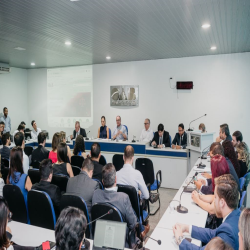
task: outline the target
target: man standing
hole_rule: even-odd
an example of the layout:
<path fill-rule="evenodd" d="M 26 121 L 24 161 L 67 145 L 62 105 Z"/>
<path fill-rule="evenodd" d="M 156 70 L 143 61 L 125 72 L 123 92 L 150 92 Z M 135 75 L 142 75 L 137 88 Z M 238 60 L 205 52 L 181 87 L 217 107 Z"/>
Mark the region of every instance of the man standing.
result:
<path fill-rule="evenodd" d="M 232 141 L 232 137 L 231 137 L 228 124 L 223 124 L 219 126 L 221 127 L 220 128 L 219 137 L 216 138 L 216 142 L 220 142 L 221 143 L 226 140 Z"/>
<path fill-rule="evenodd" d="M 232 143 L 236 151 L 236 146 L 240 144 L 243 140 L 243 136 L 241 132 L 239 131 L 235 131 L 232 136 Z"/>
<path fill-rule="evenodd" d="M 218 228 L 213 230 L 206 228 L 200 228 L 195 226 L 191 226 L 183 224 L 177 224 L 173 227 L 173 231 L 175 238 L 180 250 L 185 249 L 205 249 L 206 246 L 202 247 L 197 246 L 184 239 L 183 233 L 187 233 L 191 234 L 191 237 L 199 240 L 206 244 L 213 238 L 218 236 L 224 241 L 233 247 L 233 249 L 239 249 L 238 232 L 238 223 L 240 215 L 240 212 L 238 208 L 238 202 L 239 196 L 236 182 L 232 178 L 230 175 L 223 175 L 215 179 L 214 201 L 215 209 L 216 214 L 217 218 L 223 218 L 223 222 Z"/>
<path fill-rule="evenodd" d="M 148 142 L 152 140 L 154 136 L 153 130 L 150 127 L 150 119 L 146 118 L 144 122 L 145 129 L 142 130 L 140 137 L 140 141 L 143 141 Z"/>
<path fill-rule="evenodd" d="M 70 135 L 71 140 L 73 139 L 77 139 L 75 138 L 79 135 L 82 135 L 83 137 L 87 137 L 86 134 L 86 133 L 85 129 L 84 129 L 80 127 L 80 123 L 81 122 L 77 121 L 75 123 L 75 130 L 73 131 L 73 135 Z"/>
<path fill-rule="evenodd" d="M 91 153 L 91 159 L 94 165 L 94 169 L 92 178 L 95 179 L 97 179 L 102 182 L 102 172 L 103 164 L 102 166 L 99 162 L 101 156 L 101 152 L 100 145 L 99 143 L 93 143 L 91 147 L 90 155 Z"/>
<path fill-rule="evenodd" d="M 180 125 L 179 123 L 178 129 L 178 133 L 176 133 L 175 137 L 172 143 L 172 148 L 175 149 L 185 149 L 187 145 L 187 135 L 184 129 L 184 126 L 182 122 Z"/>
<path fill-rule="evenodd" d="M 158 146 L 156 147 L 161 148 L 170 147 L 170 143 L 169 134 L 167 131 L 164 131 L 164 126 L 163 124 L 159 124 L 158 126 L 158 130 L 159 131 L 155 132 L 154 137 L 151 144 L 153 146 Z"/>
<path fill-rule="evenodd" d="M 31 138 L 34 140 L 36 140 L 38 136 L 41 131 L 41 129 L 37 127 L 36 121 L 34 120 L 32 120 L 31 124 L 33 128 L 31 132 Z"/>
<path fill-rule="evenodd" d="M 117 126 L 115 128 L 112 134 L 112 138 L 115 139 L 122 140 L 126 140 L 128 139 L 128 135 L 127 130 L 125 126 L 121 124 L 121 117 L 119 116 L 117 116 L 116 119 Z"/>
<path fill-rule="evenodd" d="M 8 115 L 8 109 L 9 108 L 5 107 L 3 109 L 4 116 L 0 118 L 0 121 L 2 121 L 6 124 L 5 125 L 3 133 L 11 132 L 11 120 L 9 116 Z"/>

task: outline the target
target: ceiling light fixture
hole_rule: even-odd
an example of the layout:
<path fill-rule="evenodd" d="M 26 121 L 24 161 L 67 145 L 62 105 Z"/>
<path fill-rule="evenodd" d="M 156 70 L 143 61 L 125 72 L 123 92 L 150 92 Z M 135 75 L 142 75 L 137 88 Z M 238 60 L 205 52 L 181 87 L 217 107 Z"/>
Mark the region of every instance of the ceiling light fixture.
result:
<path fill-rule="evenodd" d="M 35 63 L 33 62 L 32 61 L 31 66 L 35 66 Z"/>
<path fill-rule="evenodd" d="M 17 47 L 13 49 L 15 49 L 21 51 L 27 50 L 26 49 L 21 47 Z"/>
<path fill-rule="evenodd" d="M 71 44 L 71 42 L 70 41 L 66 41 L 65 44 L 65 45 L 70 46 Z"/>
<path fill-rule="evenodd" d="M 206 29 L 210 27 L 211 25 L 207 23 L 208 24 L 203 24 L 202 27 L 204 29 Z"/>
<path fill-rule="evenodd" d="M 106 59 L 109 60 L 112 58 L 109 56 L 107 56 Z"/>
<path fill-rule="evenodd" d="M 212 50 L 216 50 L 218 48 L 216 46 L 212 46 L 211 49 Z"/>

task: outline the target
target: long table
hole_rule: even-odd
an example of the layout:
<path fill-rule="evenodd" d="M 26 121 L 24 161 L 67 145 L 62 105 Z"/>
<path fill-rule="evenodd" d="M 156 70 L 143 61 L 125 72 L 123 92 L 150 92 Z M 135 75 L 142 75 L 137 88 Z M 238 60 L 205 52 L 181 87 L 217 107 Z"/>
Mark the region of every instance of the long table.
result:
<path fill-rule="evenodd" d="M 205 172 L 203 171 L 211 172 L 210 162 L 207 160 L 202 160 L 202 163 L 206 164 L 206 168 L 201 170 L 194 166 L 176 194 L 174 198 L 158 223 L 151 236 L 153 238 L 157 240 L 161 240 L 161 245 L 159 245 L 153 240 L 149 239 L 146 244 L 146 248 L 157 250 L 163 250 L 179 249 L 179 246 L 175 242 L 173 231 L 172 229 L 175 224 L 178 223 L 193 225 L 200 227 L 205 227 L 207 217 L 208 213 L 202 209 L 193 202 L 191 198 L 191 193 L 182 193 L 181 204 L 187 208 L 189 213 L 185 214 L 178 213 L 176 210 L 172 210 L 170 206 L 175 207 L 179 204 L 180 196 L 184 186 L 189 182 L 196 172 Z M 194 239 L 192 239 L 192 243 L 198 246 L 201 246 L 201 241 Z M 191 236 L 186 234 L 187 238 L 191 238 Z M 196 163 L 197 164 L 201 161 L 198 159 Z"/>

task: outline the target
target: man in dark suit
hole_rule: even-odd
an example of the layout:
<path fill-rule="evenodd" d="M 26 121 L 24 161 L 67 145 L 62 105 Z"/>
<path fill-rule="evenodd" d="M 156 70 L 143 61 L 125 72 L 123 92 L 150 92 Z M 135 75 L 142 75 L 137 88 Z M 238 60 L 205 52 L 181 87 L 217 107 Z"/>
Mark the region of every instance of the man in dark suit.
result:
<path fill-rule="evenodd" d="M 48 159 L 49 153 L 49 152 L 45 147 L 46 141 L 46 137 L 45 133 L 41 132 L 40 132 L 38 136 L 38 147 L 34 150 L 33 150 L 31 158 L 31 162 L 33 163 L 35 161 L 41 162 L 42 161 L 45 159 Z"/>
<path fill-rule="evenodd" d="M 116 176 L 116 171 L 114 166 L 112 163 L 108 163 L 103 167 L 102 174 L 102 179 L 105 190 L 96 190 L 94 193 L 92 201 L 92 205 L 96 204 L 97 203 L 107 203 L 111 204 L 117 208 L 118 208 L 124 219 L 127 224 L 128 229 L 130 230 L 134 228 L 138 220 L 132 208 L 132 206 L 129 198 L 127 194 L 121 192 L 117 192 L 117 188 L 116 185 L 117 181 Z M 141 230 L 145 230 L 140 234 L 144 237 L 148 232 L 150 228 L 148 224 L 147 226 L 141 226 Z"/>
<path fill-rule="evenodd" d="M 154 137 L 151 143 L 152 146 L 158 146 L 156 147 L 161 148 L 170 147 L 170 143 L 169 134 L 167 131 L 164 131 L 164 126 L 163 124 L 159 124 L 158 127 L 158 131 L 154 133 Z"/>
<path fill-rule="evenodd" d="M 221 143 L 226 140 L 233 142 L 232 141 L 232 135 L 231 137 L 230 132 L 228 124 L 224 124 L 220 125 L 219 137 L 216 138 L 216 142 L 220 142 Z"/>
<path fill-rule="evenodd" d="M 176 133 L 175 137 L 172 143 L 172 148 L 175 149 L 185 149 L 187 145 L 187 133 L 185 132 L 183 123 L 181 123 L 180 125 L 179 123 L 178 129 L 178 133 Z"/>
<path fill-rule="evenodd" d="M 91 159 L 94 165 L 94 169 L 92 178 L 95 179 L 97 179 L 102 182 L 102 172 L 103 164 L 102 166 L 99 162 L 100 156 L 101 158 L 101 153 L 100 144 L 98 143 L 93 143 L 91 147 L 91 153 L 90 151 L 91 157 Z"/>
<path fill-rule="evenodd" d="M 176 224 L 173 229 L 174 234 L 180 250 L 185 249 L 195 250 L 196 249 L 205 249 L 206 246 L 200 247 L 193 244 L 188 241 L 183 237 L 183 233 L 186 232 L 191 234 L 191 237 L 199 240 L 206 244 L 213 238 L 218 236 L 225 242 L 229 244 L 234 249 L 239 249 L 238 231 L 238 223 L 240 215 L 240 212 L 238 208 L 238 200 L 239 196 L 236 182 L 234 180 L 230 174 L 226 175 L 223 175 L 215 179 L 215 190 L 214 192 L 215 196 L 214 200 L 216 216 L 219 218 L 223 218 L 222 224 L 217 228 L 213 230 L 206 228 L 200 228 L 195 226 L 191 226 L 182 224 Z"/>
<path fill-rule="evenodd" d="M 94 165 L 90 158 L 88 158 L 84 160 L 81 170 L 80 174 L 74 177 L 69 179 L 67 186 L 66 193 L 69 194 L 77 195 L 83 198 L 87 205 L 90 218 L 91 218 L 92 198 L 95 190 L 99 189 L 99 183 L 91 179 L 93 174 L 94 169 Z"/>
<path fill-rule="evenodd" d="M 39 168 L 41 178 L 40 182 L 33 185 L 32 188 L 32 189 L 45 192 L 49 195 L 52 201 L 56 216 L 58 219 L 60 212 L 60 207 L 61 193 L 59 187 L 53 184 L 51 184 L 53 173 L 52 161 L 49 159 L 45 159 L 41 162 L 40 166 L 40 170 Z"/>
<path fill-rule="evenodd" d="M 75 138 L 79 135 L 82 135 L 83 137 L 87 137 L 86 134 L 86 133 L 85 129 L 84 129 L 80 127 L 80 123 L 81 122 L 77 121 L 75 123 L 75 130 L 73 131 L 73 135 L 70 136 L 71 140 L 73 139 L 77 139 Z"/>
<path fill-rule="evenodd" d="M 8 132 L 4 134 L 3 133 L 2 138 L 3 148 L 0 149 L 0 154 L 2 158 L 7 159 L 9 160 L 10 154 L 10 147 L 9 149 L 10 141 L 10 135 Z"/>

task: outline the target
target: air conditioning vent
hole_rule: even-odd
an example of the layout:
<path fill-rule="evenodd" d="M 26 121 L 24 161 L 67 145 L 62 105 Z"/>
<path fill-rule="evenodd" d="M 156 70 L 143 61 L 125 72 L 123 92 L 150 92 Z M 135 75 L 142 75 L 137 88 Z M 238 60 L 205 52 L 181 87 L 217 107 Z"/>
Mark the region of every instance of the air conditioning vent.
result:
<path fill-rule="evenodd" d="M 0 74 L 6 73 L 10 73 L 11 71 L 10 67 L 1 67 L 0 65 Z"/>

